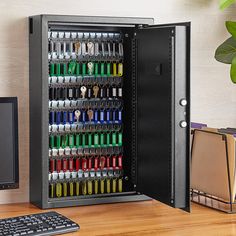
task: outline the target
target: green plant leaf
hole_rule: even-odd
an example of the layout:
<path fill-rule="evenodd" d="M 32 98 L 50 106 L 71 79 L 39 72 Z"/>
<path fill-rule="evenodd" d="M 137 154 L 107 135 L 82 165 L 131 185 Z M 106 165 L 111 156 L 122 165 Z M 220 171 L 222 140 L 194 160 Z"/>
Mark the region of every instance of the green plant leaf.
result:
<path fill-rule="evenodd" d="M 226 27 L 228 31 L 234 38 L 235 40 L 236 38 L 236 22 L 228 21 L 226 21 Z"/>
<path fill-rule="evenodd" d="M 231 79 L 233 83 L 236 83 L 236 57 L 234 57 L 232 61 L 230 73 Z"/>
<path fill-rule="evenodd" d="M 215 59 L 220 62 L 228 64 L 231 64 L 234 57 L 236 57 L 236 40 L 232 37 L 231 37 L 224 42 L 216 49 L 215 54 Z"/>
<path fill-rule="evenodd" d="M 234 0 L 220 0 L 220 9 L 223 10 L 231 5 L 236 1 Z"/>

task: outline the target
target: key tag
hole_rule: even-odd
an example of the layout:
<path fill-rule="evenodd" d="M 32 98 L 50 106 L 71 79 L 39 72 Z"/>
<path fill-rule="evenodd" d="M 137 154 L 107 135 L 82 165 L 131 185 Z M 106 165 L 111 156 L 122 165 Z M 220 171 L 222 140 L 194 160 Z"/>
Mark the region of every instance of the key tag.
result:
<path fill-rule="evenodd" d="M 94 193 L 97 194 L 98 194 L 98 180 L 96 178 L 94 181 Z"/>
<path fill-rule="evenodd" d="M 61 197 L 62 195 L 62 188 L 61 183 L 57 183 L 56 186 L 56 195 L 57 197 Z"/>
<path fill-rule="evenodd" d="M 116 57 L 116 45 L 117 44 L 113 43 L 113 57 Z"/>
<path fill-rule="evenodd" d="M 118 179 L 114 178 L 112 180 L 112 192 L 115 193 L 117 188 L 117 180 Z"/>
<path fill-rule="evenodd" d="M 123 63 L 119 63 L 118 66 L 118 76 L 121 76 L 119 77 L 123 76 Z"/>
<path fill-rule="evenodd" d="M 80 194 L 80 182 L 78 182 L 80 181 L 76 182 L 75 186 L 76 184 L 76 196 L 79 196 Z"/>
<path fill-rule="evenodd" d="M 123 181 L 122 178 L 119 178 L 118 183 L 118 191 L 121 192 L 122 192 L 123 185 Z"/>
<path fill-rule="evenodd" d="M 95 51 L 94 49 L 95 53 L 94 52 L 95 56 L 99 56 L 100 52 L 99 54 L 99 43 L 97 42 L 95 42 L 95 47 L 94 45 Z"/>
<path fill-rule="evenodd" d="M 70 196 L 73 196 L 74 194 L 74 184 L 75 183 L 71 182 L 69 184 L 69 192 Z"/>
<path fill-rule="evenodd" d="M 123 52 L 123 44 L 121 43 L 120 42 L 118 46 L 119 48 L 119 56 L 122 57 L 123 57 L 124 53 Z"/>
<path fill-rule="evenodd" d="M 87 64 L 88 68 L 88 73 L 90 76 L 93 75 L 94 71 L 94 63 L 92 62 L 90 62 Z"/>
<path fill-rule="evenodd" d="M 71 61 L 69 64 L 68 69 L 68 74 L 72 74 L 70 75 L 75 74 L 76 64 L 76 62 L 75 61 Z"/>
<path fill-rule="evenodd" d="M 117 76 L 117 64 L 115 63 L 113 63 L 113 76 Z"/>
<path fill-rule="evenodd" d="M 107 193 L 110 193 L 111 191 L 110 186 L 111 188 L 110 183 L 110 178 L 107 178 L 106 181 L 106 187 Z"/>
<path fill-rule="evenodd" d="M 89 179 L 87 182 L 88 186 L 88 193 L 90 196 L 93 192 L 92 185 L 92 180 Z"/>
<path fill-rule="evenodd" d="M 111 57 L 111 46 L 109 41 L 107 45 L 108 49 L 108 56 Z"/>
<path fill-rule="evenodd" d="M 83 195 L 87 195 L 87 185 L 85 180 L 82 184 L 82 193 Z"/>
<path fill-rule="evenodd" d="M 93 56 L 94 54 L 94 43 L 92 42 L 88 42 L 87 45 L 88 50 L 88 54 L 89 56 Z"/>
<path fill-rule="evenodd" d="M 81 47 L 82 47 L 81 52 L 82 52 L 82 56 L 85 56 L 87 54 L 86 47 L 86 43 L 84 42 L 82 42 Z"/>
<path fill-rule="evenodd" d="M 100 179 L 100 191 L 102 195 L 105 191 L 104 192 L 105 187 L 105 183 L 104 185 L 105 180 L 104 179 Z"/>

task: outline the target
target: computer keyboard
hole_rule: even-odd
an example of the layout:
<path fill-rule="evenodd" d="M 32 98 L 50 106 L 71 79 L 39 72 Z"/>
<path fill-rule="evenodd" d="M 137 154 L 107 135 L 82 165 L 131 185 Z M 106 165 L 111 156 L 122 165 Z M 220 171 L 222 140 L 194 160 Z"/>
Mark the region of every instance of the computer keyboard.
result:
<path fill-rule="evenodd" d="M 10 236 L 33 235 L 49 235 L 47 236 L 62 234 L 71 232 L 79 230 L 79 225 L 62 215 L 56 212 L 48 212 L 36 214 L 26 215 L 12 218 L 0 219 L 0 236 L 5 235 Z"/>

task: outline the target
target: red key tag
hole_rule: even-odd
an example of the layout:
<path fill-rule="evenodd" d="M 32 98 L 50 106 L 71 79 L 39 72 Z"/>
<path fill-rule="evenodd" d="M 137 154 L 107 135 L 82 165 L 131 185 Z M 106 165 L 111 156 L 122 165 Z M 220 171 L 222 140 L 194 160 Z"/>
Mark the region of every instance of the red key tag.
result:
<path fill-rule="evenodd" d="M 119 169 L 122 169 L 122 158 L 121 154 L 118 158 L 118 165 Z"/>
<path fill-rule="evenodd" d="M 100 167 L 102 170 L 105 166 L 106 159 L 103 155 L 100 159 Z"/>
<path fill-rule="evenodd" d="M 61 160 L 59 160 L 61 159 L 57 160 L 57 172 L 59 173 L 61 170 Z"/>
<path fill-rule="evenodd" d="M 106 163 L 107 168 L 110 168 L 110 158 L 111 157 L 107 156 Z"/>
<path fill-rule="evenodd" d="M 52 159 L 50 161 L 50 171 L 51 173 L 55 171 L 55 161 L 56 160 Z"/>
<path fill-rule="evenodd" d="M 94 166 L 95 172 L 98 168 L 98 157 L 95 157 L 94 160 Z"/>
<path fill-rule="evenodd" d="M 63 162 L 63 172 L 66 172 L 68 169 L 68 163 L 67 159 L 64 159 Z"/>
<path fill-rule="evenodd" d="M 76 171 L 78 171 L 80 168 L 80 160 L 81 159 L 77 158 L 75 163 L 76 167 Z"/>
<path fill-rule="evenodd" d="M 116 156 L 113 156 L 112 159 L 112 166 L 114 170 L 116 167 Z"/>
<path fill-rule="evenodd" d="M 69 163 L 69 170 L 71 173 L 74 169 L 74 167 L 73 158 L 70 158 Z"/>
<path fill-rule="evenodd" d="M 87 168 L 87 160 L 88 159 L 84 158 L 82 160 L 82 169 L 84 172 Z"/>
<path fill-rule="evenodd" d="M 89 158 L 88 161 L 88 170 L 91 170 L 92 166 L 92 158 Z"/>

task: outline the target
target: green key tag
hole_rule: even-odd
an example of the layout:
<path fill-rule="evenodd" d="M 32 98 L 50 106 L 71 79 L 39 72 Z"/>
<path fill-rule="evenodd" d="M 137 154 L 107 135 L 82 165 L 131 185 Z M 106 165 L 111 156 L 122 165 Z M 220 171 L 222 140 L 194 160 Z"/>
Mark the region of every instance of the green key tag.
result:
<path fill-rule="evenodd" d="M 123 137 L 122 133 L 119 133 L 118 136 L 118 146 L 122 146 L 123 142 L 122 143 Z"/>
<path fill-rule="evenodd" d="M 104 76 L 105 75 L 104 68 L 104 63 L 101 63 L 101 76 Z"/>
<path fill-rule="evenodd" d="M 52 134 L 50 137 L 50 148 L 53 149 L 54 147 L 54 136 Z"/>
<path fill-rule="evenodd" d="M 98 147 L 99 145 L 99 136 L 96 132 L 94 135 L 94 147 Z"/>
<path fill-rule="evenodd" d="M 56 75 L 59 76 L 61 75 L 61 69 L 60 71 L 61 67 L 60 63 L 57 63 L 56 66 Z"/>
<path fill-rule="evenodd" d="M 82 146 L 83 148 L 86 147 L 86 134 L 84 132 L 82 135 Z"/>
<path fill-rule="evenodd" d="M 76 74 L 77 76 L 81 75 L 80 63 L 77 63 L 76 66 Z"/>
<path fill-rule="evenodd" d="M 95 76 L 98 76 L 98 72 L 99 74 L 98 69 L 98 63 L 95 63 L 94 66 L 94 72 Z"/>
<path fill-rule="evenodd" d="M 104 147 L 105 146 L 104 141 L 104 134 L 102 132 L 100 135 L 100 143 L 101 147 Z"/>
<path fill-rule="evenodd" d="M 79 196 L 80 194 L 80 190 L 79 192 L 80 188 L 80 182 L 76 182 L 76 196 Z"/>
<path fill-rule="evenodd" d="M 74 147 L 74 135 L 72 134 L 70 135 L 69 136 L 69 147 L 72 148 Z"/>
<path fill-rule="evenodd" d="M 116 133 L 112 133 L 112 146 L 116 146 L 117 144 L 117 137 Z"/>
<path fill-rule="evenodd" d="M 106 187 L 107 193 L 110 193 L 111 192 L 110 185 L 110 179 L 107 179 L 106 182 Z"/>
<path fill-rule="evenodd" d="M 51 63 L 50 66 L 50 75 L 53 76 L 55 75 L 55 64 Z"/>
<path fill-rule="evenodd" d="M 63 73 L 65 77 L 67 74 L 67 63 L 64 63 L 63 66 Z"/>
<path fill-rule="evenodd" d="M 61 197 L 62 195 L 62 188 L 61 183 L 57 183 L 56 186 L 56 197 Z"/>
<path fill-rule="evenodd" d="M 107 146 L 110 146 L 110 140 L 111 138 L 110 135 L 111 137 L 110 133 L 107 133 L 106 136 L 106 142 Z"/>
<path fill-rule="evenodd" d="M 88 194 L 91 195 L 93 193 L 92 188 L 92 181 L 90 180 L 88 180 L 87 184 L 88 182 Z"/>
<path fill-rule="evenodd" d="M 88 146 L 89 148 L 92 147 L 92 134 L 90 132 L 88 135 Z"/>
<path fill-rule="evenodd" d="M 81 135 L 80 134 L 76 134 L 76 148 L 79 148 L 81 143 Z"/>
<path fill-rule="evenodd" d="M 70 196 L 73 196 L 74 194 L 74 183 L 72 182 L 69 183 L 70 192 Z"/>
<path fill-rule="evenodd" d="M 101 179 L 100 182 L 100 191 L 102 195 L 104 192 L 104 186 L 105 188 L 104 183 L 104 179 Z"/>
<path fill-rule="evenodd" d="M 107 76 L 111 76 L 111 64 L 109 63 L 107 63 Z"/>
<path fill-rule="evenodd" d="M 118 181 L 118 191 L 121 192 L 122 192 L 123 182 L 121 177 Z"/>
<path fill-rule="evenodd" d="M 61 136 L 59 135 L 57 135 L 57 149 L 60 149 L 61 145 Z"/>
<path fill-rule="evenodd" d="M 50 197 L 53 198 L 54 198 L 54 184 L 52 182 L 50 185 Z"/>
<path fill-rule="evenodd" d="M 71 61 L 69 64 L 68 69 L 68 74 L 72 74 L 71 75 L 75 74 L 76 64 L 76 62 L 75 61 Z"/>
<path fill-rule="evenodd" d="M 82 65 L 82 75 L 85 76 L 86 74 L 86 64 L 84 62 Z"/>
<path fill-rule="evenodd" d="M 67 183 L 65 181 L 63 184 L 63 196 L 66 197 L 68 192 L 67 185 Z"/>
<path fill-rule="evenodd" d="M 112 192 L 115 193 L 116 192 L 117 184 L 117 179 L 115 178 L 116 179 L 112 179 Z"/>
<path fill-rule="evenodd" d="M 63 136 L 62 137 L 61 147 L 64 148 L 66 147 L 66 136 L 65 135 Z"/>
<path fill-rule="evenodd" d="M 94 180 L 94 193 L 97 194 L 98 194 L 98 180 Z"/>
<path fill-rule="evenodd" d="M 87 195 L 87 185 L 85 180 L 82 184 L 82 193 L 83 195 Z"/>

